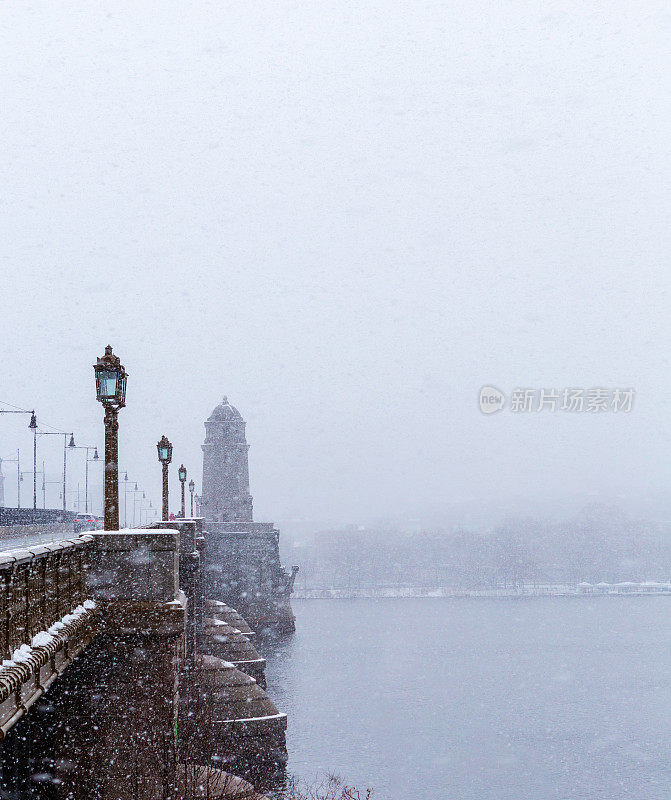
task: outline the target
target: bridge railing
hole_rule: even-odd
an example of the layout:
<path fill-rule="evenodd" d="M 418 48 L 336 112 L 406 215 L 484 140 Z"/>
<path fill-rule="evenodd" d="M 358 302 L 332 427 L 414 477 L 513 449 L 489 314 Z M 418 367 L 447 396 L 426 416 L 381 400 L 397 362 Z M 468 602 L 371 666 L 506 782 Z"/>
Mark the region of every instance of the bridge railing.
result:
<path fill-rule="evenodd" d="M 87 599 L 86 578 L 89 567 L 89 546 L 93 536 L 84 535 L 71 540 L 44 544 L 0 554 L 0 654 L 3 660 L 11 661 L 14 653 L 24 645 L 30 646 L 34 637 L 41 632 L 45 632 Z"/>

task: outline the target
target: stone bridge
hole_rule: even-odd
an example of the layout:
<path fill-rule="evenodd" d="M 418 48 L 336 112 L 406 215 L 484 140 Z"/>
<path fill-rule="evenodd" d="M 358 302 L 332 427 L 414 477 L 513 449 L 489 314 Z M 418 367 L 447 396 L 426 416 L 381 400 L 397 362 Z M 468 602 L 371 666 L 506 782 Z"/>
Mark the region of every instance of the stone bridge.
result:
<path fill-rule="evenodd" d="M 208 565 L 208 538 L 200 519 L 158 523 L 148 528 L 90 533 L 57 542 L 0 553 L 0 636 L 2 651 L 0 674 L 0 796 L 88 800 L 178 800 L 202 797 L 256 797 L 251 781 L 265 786 L 281 775 L 286 759 L 286 716 L 279 712 L 265 692 L 265 661 L 255 648 L 255 633 L 238 613 L 209 592 L 217 585 L 205 577 L 218 565 Z"/>

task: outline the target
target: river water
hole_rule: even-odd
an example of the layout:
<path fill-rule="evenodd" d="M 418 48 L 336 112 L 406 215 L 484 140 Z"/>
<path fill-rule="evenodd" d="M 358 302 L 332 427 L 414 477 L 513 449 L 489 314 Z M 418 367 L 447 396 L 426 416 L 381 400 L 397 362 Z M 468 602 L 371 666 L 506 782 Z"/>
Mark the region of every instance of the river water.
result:
<path fill-rule="evenodd" d="M 334 771 L 359 787 L 373 786 L 378 800 L 643 800 L 671 799 L 671 597 L 629 597 L 556 597 L 501 600 L 473 599 L 293 600 L 298 632 L 268 655 L 269 693 L 288 717 L 289 771 L 310 781 L 316 775 Z"/>

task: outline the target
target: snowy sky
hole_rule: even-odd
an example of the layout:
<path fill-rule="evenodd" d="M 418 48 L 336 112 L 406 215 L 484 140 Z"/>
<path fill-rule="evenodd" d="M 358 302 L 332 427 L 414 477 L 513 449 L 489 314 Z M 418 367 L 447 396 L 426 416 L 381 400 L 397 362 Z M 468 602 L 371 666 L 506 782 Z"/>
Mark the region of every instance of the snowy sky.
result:
<path fill-rule="evenodd" d="M 382 1 L 334 2 L 19 2 L 0 10 L 2 112 L 0 116 L 2 401 L 36 409 L 40 420 L 70 431 L 84 444 L 102 444 L 102 412 L 95 400 L 91 364 L 109 342 L 129 369 L 128 406 L 121 414 L 120 461 L 157 503 L 160 489 L 155 443 L 164 432 L 199 484 L 204 419 L 225 393 L 247 420 L 256 519 L 356 522 L 447 505 L 509 507 L 574 496 L 643 505 L 667 494 L 671 482 L 669 372 L 670 119 L 671 14 L 665 2 Z M 480 414 L 476 396 L 490 382 L 508 394 L 513 387 L 636 387 L 637 397 L 631 414 Z M 30 460 L 28 420 L 0 416 L 0 457 L 20 446 Z M 56 480 L 60 467 L 58 437 L 44 437 L 39 455 Z M 82 475 L 73 456 L 73 480 Z"/>

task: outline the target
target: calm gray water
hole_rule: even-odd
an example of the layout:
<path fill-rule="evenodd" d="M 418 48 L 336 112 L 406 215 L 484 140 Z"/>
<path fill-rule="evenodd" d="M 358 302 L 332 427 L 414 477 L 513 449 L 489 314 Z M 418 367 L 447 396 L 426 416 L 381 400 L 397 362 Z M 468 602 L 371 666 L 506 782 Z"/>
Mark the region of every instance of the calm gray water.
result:
<path fill-rule="evenodd" d="M 294 600 L 298 632 L 268 657 L 269 692 L 289 717 L 290 771 L 304 777 L 335 770 L 358 786 L 373 786 L 376 798 L 396 800 L 621 800 L 668 800 L 671 796 L 671 597 L 580 597 L 507 600 L 462 599 Z"/>

